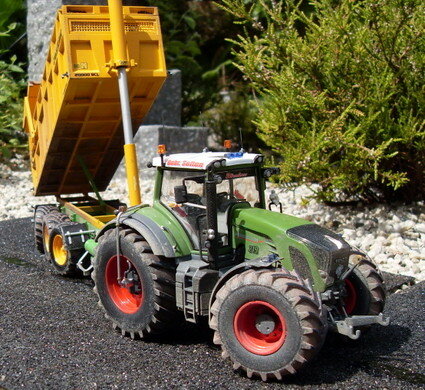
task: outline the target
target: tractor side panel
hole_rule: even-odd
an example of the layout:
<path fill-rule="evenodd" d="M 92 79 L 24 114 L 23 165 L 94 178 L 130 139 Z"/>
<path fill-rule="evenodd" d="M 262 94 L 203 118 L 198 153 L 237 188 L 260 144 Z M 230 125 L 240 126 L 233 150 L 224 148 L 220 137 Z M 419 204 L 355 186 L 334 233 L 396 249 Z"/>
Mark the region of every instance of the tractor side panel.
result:
<path fill-rule="evenodd" d="M 296 239 L 288 235 L 287 231 L 296 227 L 313 224 L 307 221 L 287 215 L 262 209 L 254 208 L 247 208 L 245 209 L 236 209 L 234 213 L 233 222 L 233 244 L 235 248 L 239 246 L 245 246 L 245 259 L 252 259 L 274 254 L 280 257 L 283 266 L 290 271 L 294 269 L 300 274 L 302 278 L 311 280 L 316 291 L 325 291 L 325 283 L 319 271 L 317 262 L 308 246 L 302 241 Z"/>

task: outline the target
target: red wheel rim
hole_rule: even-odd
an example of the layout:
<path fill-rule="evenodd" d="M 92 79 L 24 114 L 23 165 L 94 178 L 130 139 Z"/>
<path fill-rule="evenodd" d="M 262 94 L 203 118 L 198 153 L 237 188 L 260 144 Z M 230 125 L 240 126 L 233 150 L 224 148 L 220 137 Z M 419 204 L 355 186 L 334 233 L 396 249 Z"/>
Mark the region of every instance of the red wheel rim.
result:
<path fill-rule="evenodd" d="M 344 299 L 344 304 L 347 314 L 352 314 L 356 306 L 357 300 L 357 293 L 354 285 L 350 280 L 346 279 L 345 280 L 345 284 L 347 296 Z"/>
<path fill-rule="evenodd" d="M 126 256 L 120 256 L 121 280 L 126 271 L 132 270 L 138 277 L 138 282 L 133 284 L 138 287 L 140 292 L 136 293 L 132 292 L 130 287 L 125 287 L 119 284 L 117 278 L 118 273 L 117 270 L 117 256 L 113 256 L 108 261 L 106 268 L 105 279 L 108 292 L 110 297 L 116 306 L 123 312 L 127 314 L 133 314 L 140 308 L 143 302 L 142 284 L 141 283 L 139 274 L 131 261 Z"/>
<path fill-rule="evenodd" d="M 239 308 L 235 314 L 233 326 L 236 337 L 242 346 L 250 352 L 259 355 L 269 355 L 274 353 L 279 350 L 285 341 L 286 335 L 286 321 L 278 310 L 272 305 L 263 301 L 252 301 L 246 303 Z"/>

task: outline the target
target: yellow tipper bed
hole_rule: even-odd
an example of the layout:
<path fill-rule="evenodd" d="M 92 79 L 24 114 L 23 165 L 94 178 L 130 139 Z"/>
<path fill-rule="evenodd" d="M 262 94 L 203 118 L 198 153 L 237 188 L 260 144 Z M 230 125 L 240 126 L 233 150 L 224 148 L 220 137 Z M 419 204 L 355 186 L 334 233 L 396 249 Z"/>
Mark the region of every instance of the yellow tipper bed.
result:
<path fill-rule="evenodd" d="M 88 192 L 92 190 L 79 161 L 83 161 L 93 177 L 97 188 L 101 191 L 106 189 L 123 155 L 123 138 L 121 122 L 121 112 L 116 72 L 111 61 L 113 57 L 108 6 L 62 6 L 57 15 L 41 83 L 30 85 L 25 103 L 24 126 L 28 134 L 33 182 L 36 195 L 58 195 Z M 123 7 L 125 32 L 131 65 L 128 74 L 129 90 L 133 128 L 137 130 L 139 124 L 150 108 L 166 77 L 166 70 L 158 12 L 155 7 Z"/>

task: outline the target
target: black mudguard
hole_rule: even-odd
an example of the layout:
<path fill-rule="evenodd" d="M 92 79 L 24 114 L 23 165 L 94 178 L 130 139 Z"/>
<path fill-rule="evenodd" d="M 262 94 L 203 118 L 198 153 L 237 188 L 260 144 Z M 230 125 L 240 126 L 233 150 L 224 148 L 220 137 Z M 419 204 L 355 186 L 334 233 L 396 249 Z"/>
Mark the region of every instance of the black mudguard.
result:
<path fill-rule="evenodd" d="M 155 255 L 170 258 L 175 257 L 175 250 L 162 229 L 159 225 L 149 218 L 143 215 L 134 213 L 129 215 L 124 215 L 120 217 L 120 228 L 131 228 L 137 232 L 147 241 Z M 103 235 L 108 230 L 116 227 L 116 218 L 102 228 L 98 233 L 95 240 L 98 241 L 99 237 Z"/>

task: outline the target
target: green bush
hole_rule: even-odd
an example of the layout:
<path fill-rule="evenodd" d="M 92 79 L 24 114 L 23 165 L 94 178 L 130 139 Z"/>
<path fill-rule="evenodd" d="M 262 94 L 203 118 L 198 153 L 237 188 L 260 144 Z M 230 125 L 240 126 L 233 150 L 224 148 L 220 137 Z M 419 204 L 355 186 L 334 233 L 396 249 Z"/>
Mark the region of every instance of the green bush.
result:
<path fill-rule="evenodd" d="M 15 151 L 26 152 L 26 137 L 22 130 L 22 119 L 23 105 L 22 98 L 26 85 L 25 81 L 26 77 L 23 65 L 18 58 L 26 58 L 25 44 L 22 39 L 25 28 L 25 0 L 4 0 L 0 12 L 0 158 L 10 158 Z"/>
<path fill-rule="evenodd" d="M 222 91 L 223 97 L 221 102 L 216 104 L 211 108 L 200 115 L 200 119 L 203 125 L 211 129 L 213 135 L 218 147 L 222 146 L 225 140 L 230 140 L 242 147 L 247 151 L 253 151 L 257 152 L 260 149 L 265 148 L 265 144 L 257 137 L 256 131 L 256 127 L 253 122 L 256 115 L 256 107 L 255 103 L 248 93 L 243 91 Z"/>
<path fill-rule="evenodd" d="M 170 69 L 176 68 L 181 70 L 183 87 L 182 96 L 182 123 L 186 124 L 192 122 L 196 123 L 200 113 L 209 105 L 210 101 L 216 97 L 219 88 L 216 75 L 207 83 L 203 82 L 202 75 L 217 66 L 217 59 L 204 33 L 205 25 L 208 21 L 206 16 L 201 11 L 201 7 L 196 3 L 190 1 L 172 0 L 148 0 L 149 5 L 157 6 L 159 9 L 167 66 Z"/>
<path fill-rule="evenodd" d="M 10 158 L 13 151 L 25 151 L 26 147 L 25 142 L 26 138 L 22 131 L 22 115 L 23 111 L 22 92 L 26 85 L 24 78 L 24 72 L 19 64 L 15 64 L 16 58 L 12 57 L 11 61 L 8 63 L 0 61 L 0 156 L 4 158 Z"/>
<path fill-rule="evenodd" d="M 250 100 L 250 95 L 239 87 L 242 75 L 233 65 L 231 60 L 231 44 L 225 41 L 225 37 L 235 37 L 243 30 L 240 26 L 234 25 L 232 17 L 209 1 L 155 0 L 148 0 L 148 4 L 159 7 L 167 65 L 168 69 L 177 68 L 182 71 L 183 90 L 182 95 L 182 121 L 184 125 L 197 126 L 204 124 L 210 125 L 213 129 L 218 131 L 217 138 L 221 141 L 226 134 L 236 141 L 239 139 L 239 128 L 247 129 L 246 144 L 249 144 L 251 137 L 257 143 L 262 144 L 251 130 L 253 126 L 250 121 L 246 121 L 246 117 L 232 108 L 236 105 L 231 102 L 223 102 L 221 91 L 228 90 L 238 103 L 243 103 L 243 113 L 247 113 L 245 102 Z M 232 109 L 235 115 L 229 114 Z"/>
<path fill-rule="evenodd" d="M 258 95 L 258 115 L 255 122 L 265 143 L 282 157 L 282 181 L 319 184 L 318 197 L 323 200 L 362 198 L 368 200 L 425 199 L 425 129 L 424 102 L 425 46 L 424 27 L 425 2 L 418 0 L 366 0 L 361 2 L 349 0 L 311 0 L 308 11 L 302 2 L 269 0 L 222 0 L 221 6 L 241 23 L 253 28 L 255 33 L 245 33 L 234 41 L 236 63 Z M 258 3 L 263 7 L 263 18 L 258 17 Z"/>

